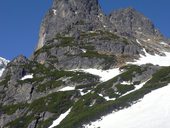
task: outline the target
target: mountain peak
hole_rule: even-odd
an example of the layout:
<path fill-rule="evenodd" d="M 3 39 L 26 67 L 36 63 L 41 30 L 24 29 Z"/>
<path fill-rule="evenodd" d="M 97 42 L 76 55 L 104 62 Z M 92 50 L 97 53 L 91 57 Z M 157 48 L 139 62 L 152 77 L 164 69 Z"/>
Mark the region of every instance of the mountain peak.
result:
<path fill-rule="evenodd" d="M 115 26 L 118 32 L 119 32 L 126 35 L 132 35 L 139 38 L 142 37 L 147 37 L 154 36 L 159 37 L 163 36 L 161 34 L 155 27 L 151 20 L 146 17 L 141 13 L 134 8 L 130 7 L 129 7 L 127 8 L 126 8 L 115 10 L 110 14 L 110 20 Z"/>
<path fill-rule="evenodd" d="M 16 65 L 20 64 L 24 64 L 28 62 L 29 61 L 25 56 L 21 55 L 18 56 L 11 61 L 10 64 Z"/>
<path fill-rule="evenodd" d="M 134 12 L 138 11 L 134 8 L 132 7 L 128 7 L 121 10 L 124 10 L 128 12 Z"/>
<path fill-rule="evenodd" d="M 41 48 L 44 44 L 47 41 L 54 37 L 56 34 L 61 33 L 65 33 L 70 34 L 72 35 L 79 30 L 83 31 L 87 31 L 91 30 L 95 28 L 98 28 L 101 23 L 98 23 L 101 21 L 97 20 L 96 20 L 99 14 L 102 14 L 101 8 L 100 8 L 98 0 L 54 0 L 52 7 L 48 12 L 45 17 L 42 23 L 40 31 L 38 47 L 37 49 Z M 69 30 L 72 29 L 74 30 Z"/>
<path fill-rule="evenodd" d="M 98 12 L 99 8 L 98 9 L 99 5 L 98 0 L 54 0 L 52 7 L 53 9 L 57 9 L 58 12 L 63 11 L 65 11 L 65 13 L 69 11 L 75 12 L 78 11 L 82 11 L 84 13 L 94 13 Z"/>

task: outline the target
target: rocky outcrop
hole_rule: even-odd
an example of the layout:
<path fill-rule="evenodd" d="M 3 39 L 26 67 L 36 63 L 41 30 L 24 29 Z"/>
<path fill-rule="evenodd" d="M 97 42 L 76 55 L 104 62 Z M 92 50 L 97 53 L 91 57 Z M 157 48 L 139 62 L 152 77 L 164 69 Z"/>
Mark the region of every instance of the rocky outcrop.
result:
<path fill-rule="evenodd" d="M 162 38 L 162 36 L 160 32 L 156 29 L 154 25 L 149 19 L 139 12 L 133 8 L 130 7 L 128 8 L 116 10 L 111 13 L 109 17 L 110 18 L 110 22 L 115 26 L 117 32 L 121 34 L 122 35 L 129 36 L 133 36 L 137 38 L 141 38 L 141 37 L 145 38 L 154 37 L 152 36 Z"/>

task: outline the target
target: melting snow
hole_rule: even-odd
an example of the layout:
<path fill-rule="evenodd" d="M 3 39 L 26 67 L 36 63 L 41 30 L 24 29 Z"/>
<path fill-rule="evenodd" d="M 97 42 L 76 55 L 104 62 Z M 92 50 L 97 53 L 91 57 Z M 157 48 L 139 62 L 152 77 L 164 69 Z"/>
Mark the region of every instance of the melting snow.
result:
<path fill-rule="evenodd" d="M 114 100 L 117 98 L 110 98 L 107 96 L 103 98 L 107 101 Z"/>
<path fill-rule="evenodd" d="M 128 108 L 121 110 L 117 112 L 114 112 L 108 115 L 103 117 L 102 120 L 99 120 L 91 123 L 91 125 L 86 125 L 85 128 L 99 128 L 97 127 L 106 128 L 114 128 L 112 127 L 119 128 L 170 128 L 170 120 L 169 122 L 170 116 L 170 101 L 169 103 L 170 95 L 170 83 L 168 86 L 158 89 L 144 96 L 144 98 L 139 102 L 135 104 Z"/>
<path fill-rule="evenodd" d="M 56 14 L 57 10 L 53 9 L 54 16 L 55 15 L 57 15 L 57 12 Z"/>
<path fill-rule="evenodd" d="M 5 59 L 1 57 L 0 58 L 0 65 L 5 64 L 3 65 L 7 65 L 9 62 L 10 61 Z"/>
<path fill-rule="evenodd" d="M 1 69 L 0 70 L 0 77 L 1 77 L 5 69 L 3 68 Z"/>
<path fill-rule="evenodd" d="M 86 53 L 88 51 L 85 49 L 81 49 L 83 53 Z"/>
<path fill-rule="evenodd" d="M 9 62 L 10 61 L 5 59 L 1 57 L 0 58 L 0 77 L 1 77 L 5 69 L 5 67 Z"/>
<path fill-rule="evenodd" d="M 147 41 L 151 41 L 151 39 L 147 39 Z"/>
<path fill-rule="evenodd" d="M 111 69 L 107 70 L 95 69 L 90 68 L 88 69 L 74 69 L 70 71 L 80 71 L 95 75 L 99 76 L 100 77 L 100 81 L 104 82 L 107 81 L 112 78 L 120 74 L 121 72 L 120 73 L 119 68 Z"/>
<path fill-rule="evenodd" d="M 60 91 L 68 91 L 75 90 L 75 87 L 68 86 L 66 87 L 65 87 L 59 90 Z"/>
<path fill-rule="evenodd" d="M 137 39 L 136 38 L 136 42 L 141 45 L 140 41 Z"/>
<path fill-rule="evenodd" d="M 165 66 L 170 66 L 170 53 L 168 52 L 164 52 L 165 54 L 165 56 L 161 56 L 156 54 L 157 55 L 151 55 L 146 52 L 144 48 L 145 55 L 146 56 L 142 55 L 141 56 L 138 61 L 137 59 L 135 62 L 128 62 L 128 64 L 133 64 L 140 65 L 150 63 L 154 65 Z"/>
<path fill-rule="evenodd" d="M 134 84 L 130 82 L 132 81 L 124 81 L 119 84 L 125 85 L 129 85 Z"/>
<path fill-rule="evenodd" d="M 69 110 L 59 116 L 59 118 L 54 121 L 53 120 L 53 124 L 48 128 L 53 128 L 60 124 L 61 121 L 70 113 L 71 109 L 71 107 Z"/>
<path fill-rule="evenodd" d="M 76 16 L 78 13 L 76 10 L 75 12 Z"/>
<path fill-rule="evenodd" d="M 29 74 L 31 75 L 25 75 L 25 76 L 21 78 L 21 80 L 32 79 L 33 78 L 33 74 Z"/>
<path fill-rule="evenodd" d="M 164 42 L 161 42 L 159 43 L 165 46 L 170 46 L 168 44 Z"/>
<path fill-rule="evenodd" d="M 104 97 L 102 94 L 97 94 L 102 97 L 107 101 L 114 100 L 117 98 L 110 98 L 107 96 Z"/>
<path fill-rule="evenodd" d="M 79 89 L 81 96 L 83 96 L 89 93 L 90 92 L 92 91 L 90 90 L 86 91 L 88 92 L 83 92 L 83 89 Z"/>
<path fill-rule="evenodd" d="M 144 86 L 142 85 L 144 85 L 151 79 L 148 79 L 148 80 L 138 85 L 135 85 L 135 89 L 128 92 L 122 95 L 121 97 L 131 93 L 137 90 L 138 90 Z"/>

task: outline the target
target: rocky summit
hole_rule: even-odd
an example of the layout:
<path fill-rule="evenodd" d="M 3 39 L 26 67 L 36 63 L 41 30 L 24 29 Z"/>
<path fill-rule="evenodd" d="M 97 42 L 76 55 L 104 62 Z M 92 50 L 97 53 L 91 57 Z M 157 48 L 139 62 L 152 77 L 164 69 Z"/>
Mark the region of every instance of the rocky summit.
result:
<path fill-rule="evenodd" d="M 36 50 L 29 59 L 20 54 L 8 64 L 0 58 L 0 69 L 4 69 L 3 73 L 0 79 L 0 127 L 5 128 L 92 128 L 98 127 L 105 128 L 115 127 L 110 123 L 110 127 L 90 125 L 97 119 L 99 123 L 107 115 L 113 112 L 117 113 L 124 108 L 129 108 L 151 92 L 162 87 L 169 85 L 170 81 L 170 50 L 169 39 L 165 38 L 149 19 L 135 9 L 130 7 L 113 11 L 108 16 L 103 12 L 99 4 L 98 0 L 54 0 L 52 6 L 45 15 L 40 28 L 39 39 Z"/>

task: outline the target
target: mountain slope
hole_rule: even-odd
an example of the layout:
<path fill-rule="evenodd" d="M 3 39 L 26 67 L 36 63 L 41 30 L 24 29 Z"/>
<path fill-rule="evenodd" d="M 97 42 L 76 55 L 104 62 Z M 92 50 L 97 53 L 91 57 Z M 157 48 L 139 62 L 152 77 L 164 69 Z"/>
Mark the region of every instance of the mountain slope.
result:
<path fill-rule="evenodd" d="M 170 127 L 170 124 L 168 120 L 166 120 L 170 118 L 169 114 L 170 112 L 169 110 L 170 106 L 169 102 L 168 102 L 170 97 L 169 93 L 170 89 L 170 85 L 167 86 L 162 88 L 154 91 L 149 94 L 145 95 L 143 99 L 139 100 L 141 101 L 137 103 L 131 107 L 121 110 L 117 112 L 114 112 L 104 117 L 102 117 L 102 119 L 90 124 L 89 126 L 85 126 L 85 128 L 99 128 L 97 127 L 105 128 L 109 128 L 115 126 L 113 127 L 120 128 L 137 128 L 135 127 L 142 128 L 152 128 L 150 127 L 158 128 L 162 127 L 166 128 Z"/>
<path fill-rule="evenodd" d="M 115 11 L 108 16 L 103 13 L 100 7 L 98 0 L 61 0 L 63 1 L 54 0 L 53 4 L 45 16 L 42 22 L 40 32 L 40 36 L 36 51 L 33 54 L 30 59 L 27 58 L 22 55 L 18 56 L 8 63 L 3 74 L 0 78 L 0 126 L 10 128 L 46 128 L 50 127 L 63 128 L 80 128 L 89 124 L 103 117 L 108 118 L 110 113 L 115 112 L 114 118 L 119 120 L 116 116 L 119 111 L 125 111 L 143 103 L 146 97 L 150 95 L 155 91 L 165 86 L 169 87 L 170 79 L 170 62 L 169 64 L 170 47 L 167 41 L 157 29 L 150 20 L 133 8 L 127 8 Z M 92 123 L 99 127 L 105 127 L 99 124 Z M 113 126 L 117 124 L 109 124 L 109 128 Z M 143 102 L 138 102 L 143 98 Z M 101 122 L 105 122 L 105 118 Z"/>

